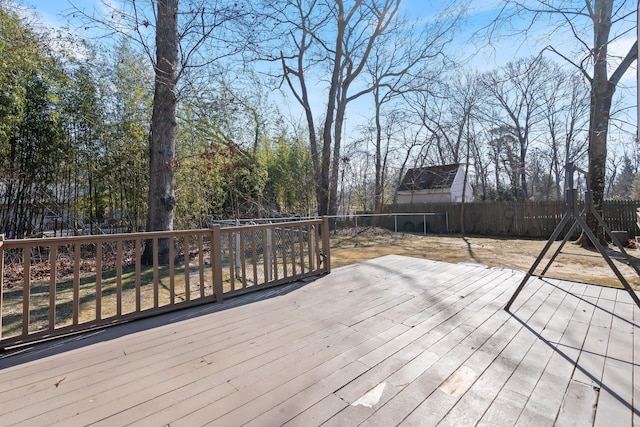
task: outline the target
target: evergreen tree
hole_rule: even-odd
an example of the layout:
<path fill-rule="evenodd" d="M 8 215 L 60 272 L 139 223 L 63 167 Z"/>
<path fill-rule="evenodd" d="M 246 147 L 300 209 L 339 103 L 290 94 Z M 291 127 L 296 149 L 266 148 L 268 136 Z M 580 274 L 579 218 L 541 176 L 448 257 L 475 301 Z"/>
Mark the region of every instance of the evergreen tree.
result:
<path fill-rule="evenodd" d="M 626 154 L 623 161 L 622 168 L 615 181 L 613 188 L 613 197 L 621 199 L 631 199 L 632 197 L 633 184 L 636 171 L 635 170 L 631 160 Z"/>

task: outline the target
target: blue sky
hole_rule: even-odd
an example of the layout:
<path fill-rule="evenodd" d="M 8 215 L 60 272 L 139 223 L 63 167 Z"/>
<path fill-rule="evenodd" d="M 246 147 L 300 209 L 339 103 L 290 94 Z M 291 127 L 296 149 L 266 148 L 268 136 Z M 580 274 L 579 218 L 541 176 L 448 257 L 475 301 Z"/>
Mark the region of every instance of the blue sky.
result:
<path fill-rule="evenodd" d="M 25 5 L 29 6 L 35 9 L 41 16 L 43 23 L 51 25 L 63 25 L 67 22 L 63 15 L 65 11 L 71 8 L 71 4 L 66 0 L 23 0 Z M 85 7 L 89 9 L 99 7 L 100 0 L 73 0 L 73 4 L 74 4 L 81 8 Z"/>
<path fill-rule="evenodd" d="M 63 26 L 68 24 L 66 16 L 70 11 L 73 5 L 89 14 L 94 10 L 101 10 L 103 1 L 101 0 L 21 0 L 25 5 L 34 9 L 40 16 L 42 22 L 46 25 L 53 26 Z M 442 1 L 438 0 L 404 0 L 401 9 L 411 18 L 424 18 L 426 21 L 432 17 L 432 11 L 441 7 Z M 488 21 L 492 18 L 499 3 L 499 0 L 486 0 L 473 2 L 470 8 L 471 16 L 469 22 L 472 26 L 477 27 L 483 25 L 483 21 Z M 109 0 L 109 3 L 116 4 L 120 2 L 117 0 Z"/>
<path fill-rule="evenodd" d="M 90 14 L 94 9 L 99 11 L 102 7 L 102 0 L 23 0 L 24 4 L 33 8 L 40 14 L 41 19 L 45 25 L 56 26 L 67 25 L 67 20 L 64 15 L 71 10 L 72 4 Z M 516 56 L 523 56 L 537 53 L 544 43 L 549 43 L 549 39 L 538 39 L 533 35 L 527 39 L 525 43 L 503 43 L 495 49 L 488 49 L 482 53 L 477 65 L 481 67 L 489 67 L 499 66 Z M 489 22 L 494 18 L 500 6 L 500 0 L 487 0 L 479 1 L 471 1 L 467 23 L 473 30 L 467 31 L 467 35 Z M 436 0 L 405 0 L 402 7 L 406 13 L 412 17 L 429 19 L 432 10 L 440 6 L 441 2 Z M 613 48 L 622 50 L 629 48 L 631 37 L 627 37 Z M 554 45 L 561 44 L 563 37 L 553 40 Z M 465 45 L 470 47 L 474 40 L 464 40 Z M 118 0 L 109 0 L 110 3 L 118 4 Z M 563 39 L 571 41 L 569 37 Z M 464 34 L 461 38 L 465 38 Z"/>
<path fill-rule="evenodd" d="M 534 33 L 524 41 L 513 42 L 516 39 L 503 39 L 500 44 L 490 49 L 486 49 L 473 57 L 470 66 L 481 71 L 490 69 L 503 65 L 510 60 L 520 56 L 535 55 L 546 44 L 562 45 L 573 41 L 572 37 L 560 34 L 553 41 L 545 37 L 537 37 Z M 71 10 L 72 4 L 90 14 L 94 11 L 102 8 L 102 0 L 22 0 L 25 5 L 31 7 L 37 11 L 43 24 L 52 27 L 67 25 L 67 19 L 64 15 Z M 501 0 L 471 0 L 467 22 L 467 31 L 457 39 L 461 49 L 468 49 L 469 53 L 477 51 L 477 47 L 469 37 L 476 30 L 492 20 L 495 16 L 500 5 Z M 439 0 L 405 0 L 402 6 L 405 12 L 412 18 L 419 18 L 430 19 L 432 11 L 443 3 Z M 631 33 L 612 45 L 610 51 L 624 55 L 635 39 L 635 34 Z M 628 88 L 628 93 L 635 94 L 637 86 L 637 74 L 635 66 L 626 74 L 622 84 Z M 112 3 L 117 4 L 119 0 L 108 0 Z"/>

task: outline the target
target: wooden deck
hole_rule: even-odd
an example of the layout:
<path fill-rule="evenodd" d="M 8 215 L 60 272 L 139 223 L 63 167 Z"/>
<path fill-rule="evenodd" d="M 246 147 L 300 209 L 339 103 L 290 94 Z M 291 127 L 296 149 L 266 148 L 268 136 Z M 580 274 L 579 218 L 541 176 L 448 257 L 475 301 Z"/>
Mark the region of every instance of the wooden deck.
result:
<path fill-rule="evenodd" d="M 0 357 L 0 425 L 41 426 L 46 425 L 235 426 L 240 425 L 263 426 L 353 426 L 358 425 L 449 426 L 640 425 L 640 312 L 625 291 L 553 280 L 532 279 L 515 303 L 511 315 L 502 309 L 523 276 L 523 272 L 450 264 L 398 256 L 388 256 L 338 269 L 318 280 L 287 286 L 87 334 L 6 352 Z"/>

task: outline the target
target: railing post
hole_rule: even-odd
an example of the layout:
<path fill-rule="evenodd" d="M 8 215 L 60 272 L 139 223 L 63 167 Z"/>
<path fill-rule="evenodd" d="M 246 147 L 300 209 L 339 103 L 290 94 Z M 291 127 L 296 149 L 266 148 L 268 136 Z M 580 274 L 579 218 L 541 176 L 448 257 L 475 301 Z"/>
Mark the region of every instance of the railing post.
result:
<path fill-rule="evenodd" d="M 29 332 L 30 314 L 31 314 L 30 307 L 30 281 L 31 271 L 30 273 L 31 265 L 31 246 L 26 246 L 22 248 L 23 262 L 23 281 L 22 304 L 22 336 L 27 337 Z M 74 284 L 74 292 L 75 290 L 75 282 Z"/>
<path fill-rule="evenodd" d="M 233 254 L 229 255 L 234 257 L 235 269 L 235 278 L 241 278 L 244 283 L 245 279 L 241 269 L 243 264 L 243 261 L 241 257 L 241 239 L 240 232 L 237 231 L 233 233 L 234 246 L 233 244 Z"/>
<path fill-rule="evenodd" d="M 271 282 L 273 275 L 273 264 L 272 249 L 273 251 L 272 242 L 272 234 L 273 232 L 270 224 L 269 228 L 265 229 L 266 235 L 262 237 L 264 237 L 263 243 L 266 243 L 266 248 L 263 248 L 263 255 L 265 258 L 266 267 L 265 272 L 266 276 L 265 278 L 265 282 Z"/>
<path fill-rule="evenodd" d="M 326 273 L 331 273 L 331 257 L 330 252 L 329 225 L 328 216 L 323 217 L 323 222 L 321 230 L 322 232 L 322 251 L 325 256 L 323 262 L 325 263 L 325 267 Z"/>
<path fill-rule="evenodd" d="M 4 234 L 0 234 L 0 343 L 2 339 L 3 320 L 2 322 L 3 316 L 3 287 L 4 265 L 4 238 L 5 238 Z"/>
<path fill-rule="evenodd" d="M 216 302 L 223 302 L 223 290 L 222 267 L 222 246 L 220 225 L 214 224 L 211 228 L 212 233 L 211 240 L 211 253 L 212 261 L 211 259 L 212 276 L 213 288 L 216 298 Z"/>

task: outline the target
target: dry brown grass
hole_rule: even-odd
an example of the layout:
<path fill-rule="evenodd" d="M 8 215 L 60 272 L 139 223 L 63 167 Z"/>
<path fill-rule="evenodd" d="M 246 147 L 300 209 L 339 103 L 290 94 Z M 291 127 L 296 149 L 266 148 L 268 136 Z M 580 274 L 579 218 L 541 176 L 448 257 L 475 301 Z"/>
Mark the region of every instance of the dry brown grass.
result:
<path fill-rule="evenodd" d="M 343 232 L 331 239 L 332 251 L 332 267 L 338 267 L 389 254 L 402 255 L 453 263 L 465 262 L 482 264 L 491 267 L 504 267 L 527 272 L 546 244 L 546 240 L 514 239 L 505 239 L 475 236 L 445 235 L 422 235 L 392 232 L 378 229 L 363 229 L 358 235 L 352 232 Z M 571 243 L 567 243 L 545 276 L 589 283 L 620 287 L 620 283 L 602 256 L 596 251 L 587 250 Z M 640 279 L 617 250 L 609 249 L 609 253 L 625 278 L 636 287 L 640 285 Z M 561 242 L 555 242 L 536 271 L 538 275 L 559 246 Z M 640 257 L 640 249 L 628 249 L 627 252 L 633 257 Z"/>

